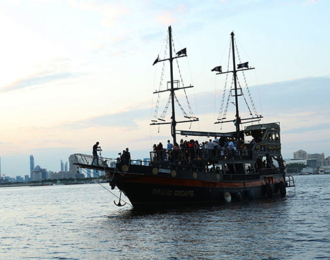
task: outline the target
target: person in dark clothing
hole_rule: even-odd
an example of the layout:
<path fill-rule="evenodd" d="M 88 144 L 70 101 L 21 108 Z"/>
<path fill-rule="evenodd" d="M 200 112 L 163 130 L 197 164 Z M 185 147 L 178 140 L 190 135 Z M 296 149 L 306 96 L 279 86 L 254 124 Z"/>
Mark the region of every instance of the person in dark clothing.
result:
<path fill-rule="evenodd" d="M 219 143 L 221 147 L 224 147 L 226 140 L 226 139 L 223 135 L 220 139 Z"/>
<path fill-rule="evenodd" d="M 129 148 L 126 148 L 125 154 L 124 157 L 124 162 L 125 164 L 129 164 L 131 159 L 130 152 L 129 153 Z"/>
<path fill-rule="evenodd" d="M 96 162 L 97 166 L 98 164 L 98 156 L 97 151 L 101 150 L 100 149 L 100 147 L 98 147 L 99 143 L 100 142 L 96 142 L 95 146 L 94 144 L 93 147 L 93 160 L 91 164 L 93 165 L 95 160 Z"/>
<path fill-rule="evenodd" d="M 126 155 L 126 151 L 124 149 L 123 151 L 120 158 L 121 160 L 121 162 L 125 162 Z"/>

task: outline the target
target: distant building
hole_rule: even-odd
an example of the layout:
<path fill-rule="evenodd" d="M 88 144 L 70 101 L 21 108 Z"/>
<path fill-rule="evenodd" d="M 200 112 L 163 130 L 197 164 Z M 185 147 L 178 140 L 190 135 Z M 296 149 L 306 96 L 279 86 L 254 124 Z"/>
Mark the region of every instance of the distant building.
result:
<path fill-rule="evenodd" d="M 78 171 L 79 173 L 79 170 L 78 166 L 77 166 L 73 164 L 77 162 L 75 157 L 73 154 L 69 156 L 69 171 L 70 175 L 74 176 L 71 178 L 75 178 L 75 175 Z"/>
<path fill-rule="evenodd" d="M 24 180 L 25 182 L 29 182 L 30 180 L 29 175 L 25 175 Z"/>
<path fill-rule="evenodd" d="M 5 176 L 4 179 L 5 182 L 15 182 L 16 180 L 16 179 L 9 176 Z"/>
<path fill-rule="evenodd" d="M 16 176 L 16 182 L 24 182 L 24 181 L 23 177 L 19 176 Z"/>
<path fill-rule="evenodd" d="M 313 154 L 309 154 L 308 156 L 308 160 L 316 160 L 320 162 L 320 166 L 323 166 L 324 164 L 325 158 L 324 153 L 320 154 L 317 153 Z"/>
<path fill-rule="evenodd" d="M 100 176 L 99 171 L 97 170 L 93 170 L 93 178 L 99 178 Z"/>
<path fill-rule="evenodd" d="M 64 169 L 64 165 L 62 159 L 61 161 L 61 170 L 63 173 Z"/>
<path fill-rule="evenodd" d="M 76 179 L 81 178 L 85 178 L 85 175 L 81 173 L 76 173 L 75 177 Z"/>
<path fill-rule="evenodd" d="M 286 159 L 284 160 L 286 165 L 288 164 L 292 164 L 299 163 L 297 164 L 307 165 L 307 160 L 305 159 Z"/>
<path fill-rule="evenodd" d="M 87 169 L 87 178 L 92 177 L 91 173 L 91 169 Z"/>
<path fill-rule="evenodd" d="M 330 166 L 330 156 L 328 157 L 324 160 L 324 166 Z"/>
<path fill-rule="evenodd" d="M 295 159 L 306 160 L 307 158 L 307 152 L 303 150 L 299 150 L 293 153 L 294 160 Z"/>
<path fill-rule="evenodd" d="M 315 160 L 307 160 L 307 166 L 311 168 L 317 168 L 321 166 L 321 161 Z"/>
<path fill-rule="evenodd" d="M 1 174 L 1 155 L 0 157 L 0 176 Z"/>
<path fill-rule="evenodd" d="M 65 162 L 65 172 L 68 172 L 68 162 Z"/>
<path fill-rule="evenodd" d="M 34 159 L 33 155 L 30 155 L 30 178 L 32 181 L 32 170 L 33 172 L 35 167 L 34 166 Z"/>
<path fill-rule="evenodd" d="M 41 168 L 38 164 L 32 172 L 31 175 L 31 181 L 41 181 L 49 178 L 47 170 L 42 168 Z"/>

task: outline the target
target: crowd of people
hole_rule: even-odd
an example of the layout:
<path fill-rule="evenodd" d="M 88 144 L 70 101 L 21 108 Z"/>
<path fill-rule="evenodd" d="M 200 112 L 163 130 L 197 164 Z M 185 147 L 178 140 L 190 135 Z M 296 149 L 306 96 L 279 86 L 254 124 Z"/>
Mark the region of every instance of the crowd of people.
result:
<path fill-rule="evenodd" d="M 213 140 L 211 139 L 207 141 L 200 143 L 196 140 L 191 139 L 190 141 L 185 140 L 181 139 L 180 144 L 176 143 L 172 144 L 168 139 L 166 149 L 161 142 L 158 145 L 154 144 L 153 147 L 153 161 L 162 161 L 166 160 L 171 161 L 179 160 L 210 159 L 219 159 L 226 157 L 230 158 L 239 156 L 241 158 L 246 159 L 249 153 L 247 147 L 243 141 L 239 141 L 231 139 L 224 137 L 219 138 L 221 139 L 216 138 Z M 255 142 L 253 140 L 251 143 Z"/>

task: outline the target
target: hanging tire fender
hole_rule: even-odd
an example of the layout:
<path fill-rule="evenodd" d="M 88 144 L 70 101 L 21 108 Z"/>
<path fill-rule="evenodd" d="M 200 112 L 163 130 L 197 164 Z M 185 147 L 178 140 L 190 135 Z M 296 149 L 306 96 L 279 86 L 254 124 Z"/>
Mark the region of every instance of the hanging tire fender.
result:
<path fill-rule="evenodd" d="M 242 197 L 241 193 L 237 191 L 236 193 L 235 191 L 235 196 L 238 201 L 242 201 Z"/>
<path fill-rule="evenodd" d="M 286 195 L 286 186 L 284 182 L 282 181 L 281 180 L 278 184 L 278 186 L 281 196 L 285 197 Z"/>
<path fill-rule="evenodd" d="M 248 189 L 247 193 L 248 191 L 248 196 L 250 200 L 253 200 L 255 196 L 254 193 L 255 192 L 251 189 Z"/>
<path fill-rule="evenodd" d="M 271 185 L 268 183 L 266 183 L 265 188 L 266 194 L 268 198 L 272 198 L 273 194 L 273 191 Z"/>

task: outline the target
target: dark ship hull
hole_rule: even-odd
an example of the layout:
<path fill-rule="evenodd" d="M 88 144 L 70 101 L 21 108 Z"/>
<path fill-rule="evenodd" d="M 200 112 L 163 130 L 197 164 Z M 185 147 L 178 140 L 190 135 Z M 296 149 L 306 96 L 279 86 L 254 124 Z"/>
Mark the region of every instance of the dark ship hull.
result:
<path fill-rule="evenodd" d="M 135 209 L 142 208 L 156 208 L 186 205 L 202 205 L 214 203 L 222 203 L 226 202 L 226 198 L 235 201 L 249 200 L 256 198 L 270 198 L 274 196 L 285 196 L 286 192 L 285 176 L 282 174 L 262 175 L 258 174 L 233 174 L 225 175 L 214 172 L 202 172 L 200 171 L 157 168 L 152 166 L 131 165 L 127 172 L 113 172 L 108 175 L 112 187 L 117 186 L 128 198 Z"/>

